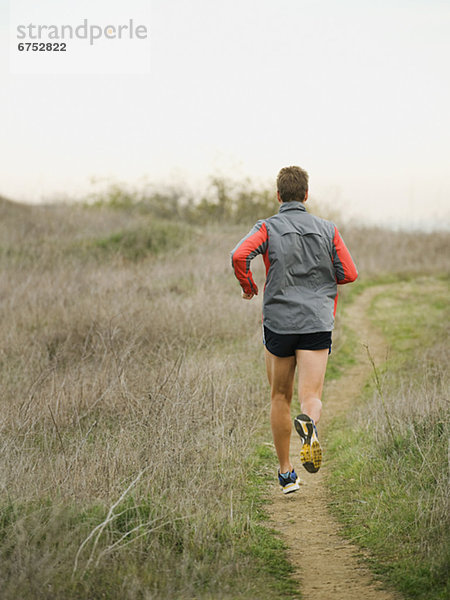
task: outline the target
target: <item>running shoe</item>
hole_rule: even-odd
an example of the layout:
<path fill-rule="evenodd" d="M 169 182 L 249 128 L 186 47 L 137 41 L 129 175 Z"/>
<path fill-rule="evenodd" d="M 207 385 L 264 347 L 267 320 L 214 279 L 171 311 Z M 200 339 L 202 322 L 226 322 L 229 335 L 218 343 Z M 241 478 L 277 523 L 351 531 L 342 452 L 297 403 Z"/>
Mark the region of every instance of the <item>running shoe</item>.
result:
<path fill-rule="evenodd" d="M 284 494 L 286 494 L 297 491 L 299 488 L 299 480 L 297 475 L 294 469 L 286 476 L 278 471 L 278 478 L 281 489 Z"/>
<path fill-rule="evenodd" d="M 322 450 L 318 439 L 317 430 L 313 420 L 307 414 L 299 414 L 294 420 L 294 426 L 303 443 L 300 453 L 300 458 L 303 465 L 306 470 L 311 473 L 314 473 L 318 471 L 322 462 Z"/>

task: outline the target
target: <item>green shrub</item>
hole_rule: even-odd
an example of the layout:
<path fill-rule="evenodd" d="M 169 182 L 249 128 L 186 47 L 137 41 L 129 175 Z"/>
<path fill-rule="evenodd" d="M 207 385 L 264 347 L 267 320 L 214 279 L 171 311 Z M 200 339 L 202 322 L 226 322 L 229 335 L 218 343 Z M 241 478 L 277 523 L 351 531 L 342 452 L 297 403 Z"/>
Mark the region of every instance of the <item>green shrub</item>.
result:
<path fill-rule="evenodd" d="M 101 238 L 95 239 L 88 243 L 86 249 L 96 250 L 106 255 L 117 255 L 130 260 L 135 261 L 140 259 L 150 254 L 156 255 L 180 247 L 189 237 L 189 232 L 186 227 L 174 222 L 168 222 L 151 220 L 146 226 L 142 226 L 134 229 L 118 231 Z"/>

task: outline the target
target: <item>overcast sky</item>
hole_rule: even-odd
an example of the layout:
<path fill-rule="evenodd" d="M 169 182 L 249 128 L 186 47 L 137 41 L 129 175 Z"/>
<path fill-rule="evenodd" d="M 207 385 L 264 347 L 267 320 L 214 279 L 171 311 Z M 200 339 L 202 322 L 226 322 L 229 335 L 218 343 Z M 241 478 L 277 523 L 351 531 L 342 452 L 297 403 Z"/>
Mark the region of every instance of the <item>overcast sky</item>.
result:
<path fill-rule="evenodd" d="M 213 173 L 271 182 L 281 167 L 295 163 L 310 171 L 310 196 L 324 202 L 334 202 L 341 212 L 374 221 L 425 227 L 449 222 L 450 124 L 450 2 L 437 0 L 229 0 L 220 3 L 207 0 L 150 0 L 151 69 L 147 75 L 13 75 L 8 72 L 8 0 L 0 0 L 1 33 L 0 82 L 0 195 L 34 202 L 50 196 L 79 194 L 89 189 L 91 177 L 134 183 L 147 179 L 155 182 L 184 181 L 195 190 Z M 107 14 L 111 0 L 91 0 Z"/>

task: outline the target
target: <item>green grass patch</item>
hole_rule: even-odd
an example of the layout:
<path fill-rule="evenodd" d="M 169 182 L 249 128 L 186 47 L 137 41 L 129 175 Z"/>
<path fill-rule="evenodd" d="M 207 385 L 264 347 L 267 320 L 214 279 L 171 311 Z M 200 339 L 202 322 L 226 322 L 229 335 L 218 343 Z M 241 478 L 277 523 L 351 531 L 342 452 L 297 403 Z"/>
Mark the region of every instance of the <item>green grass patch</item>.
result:
<path fill-rule="evenodd" d="M 370 310 L 371 316 L 386 336 L 390 349 L 388 364 L 380 369 L 386 413 L 382 406 L 379 392 L 372 383 L 366 387 L 361 405 L 346 418 L 337 419 L 330 429 L 328 455 L 332 464 L 332 473 L 329 478 L 333 508 L 345 526 L 345 535 L 370 552 L 369 562 L 375 573 L 396 587 L 408 598 L 420 600 L 442 600 L 449 597 L 450 527 L 448 512 L 448 447 L 450 414 L 447 397 L 448 385 L 446 337 L 448 282 L 435 278 L 419 278 L 399 282 L 375 297 Z"/>
<path fill-rule="evenodd" d="M 339 379 L 346 371 L 350 367 L 355 364 L 355 354 L 356 334 L 350 330 L 340 331 L 338 344 L 332 346 L 332 353 L 329 358 L 326 372 L 327 380 Z"/>
<path fill-rule="evenodd" d="M 178 248 L 190 238 L 191 229 L 176 222 L 157 220 L 151 220 L 144 226 L 132 229 L 113 232 L 104 237 L 89 240 L 83 244 L 84 250 L 101 256 L 119 256 L 132 261 L 136 261 L 148 255 L 157 255 Z"/>
<path fill-rule="evenodd" d="M 13 266 L 28 267 L 38 263 L 51 268 L 57 263 L 75 260 L 86 262 L 92 260 L 99 262 L 116 258 L 131 262 L 137 262 L 146 257 L 167 254 L 183 246 L 187 247 L 193 236 L 194 227 L 179 220 L 125 213 L 118 227 L 116 222 L 110 223 L 112 208 L 105 216 L 105 224 L 99 212 L 88 226 L 81 224 L 78 229 L 74 227 L 67 232 L 59 233 L 44 227 L 35 235 L 14 243 L 0 245 L 0 259 L 6 264 Z"/>
<path fill-rule="evenodd" d="M 267 526 L 264 508 L 266 500 L 261 493 L 273 471 L 275 459 L 272 450 L 260 445 L 247 464 L 249 477 L 244 488 L 236 490 L 228 519 L 219 518 L 213 513 L 189 516 L 171 511 L 169 498 L 140 495 L 138 490 L 128 495 L 117 506 L 107 522 L 108 508 L 100 503 L 83 505 L 48 499 L 34 502 L 4 504 L 0 510 L 0 580 L 3 584 L 2 598 L 44 599 L 49 597 L 70 599 L 123 598 L 144 598 L 151 589 L 155 598 L 222 598 L 267 599 L 300 598 L 296 582 L 291 578 L 292 568 L 287 560 L 283 541 Z"/>
<path fill-rule="evenodd" d="M 417 349 L 429 347 L 439 341 L 446 332 L 443 328 L 448 321 L 449 313 L 449 305 L 448 301 L 449 285 L 448 280 L 429 277 L 424 277 L 411 280 L 401 281 L 386 294 L 382 294 L 374 298 L 369 314 L 375 324 L 381 328 L 390 346 L 392 359 L 397 363 L 408 362 L 412 359 L 410 353 Z"/>

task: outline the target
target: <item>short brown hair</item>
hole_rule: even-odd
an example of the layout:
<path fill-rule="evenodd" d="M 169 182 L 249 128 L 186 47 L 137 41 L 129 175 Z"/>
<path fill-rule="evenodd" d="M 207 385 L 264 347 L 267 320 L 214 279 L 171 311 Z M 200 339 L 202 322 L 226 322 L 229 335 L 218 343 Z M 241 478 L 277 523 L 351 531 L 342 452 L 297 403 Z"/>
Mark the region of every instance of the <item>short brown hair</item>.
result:
<path fill-rule="evenodd" d="M 277 177 L 277 189 L 280 194 L 282 202 L 298 201 L 303 202 L 308 189 L 308 172 L 297 166 L 289 166 L 281 169 Z"/>

